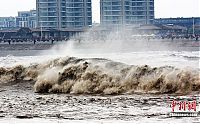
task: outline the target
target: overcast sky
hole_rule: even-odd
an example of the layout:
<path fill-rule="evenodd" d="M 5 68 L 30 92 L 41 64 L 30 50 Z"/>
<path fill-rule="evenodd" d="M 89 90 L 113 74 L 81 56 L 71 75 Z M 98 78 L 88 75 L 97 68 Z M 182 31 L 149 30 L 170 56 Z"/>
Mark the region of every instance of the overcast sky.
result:
<path fill-rule="evenodd" d="M 200 17 L 200 0 L 155 0 L 155 17 L 158 18 L 177 17 Z M 0 17 L 7 16 L 15 16 L 17 15 L 17 11 L 23 11 L 33 9 L 35 9 L 36 0 L 0 0 Z M 99 6 L 99 0 L 92 0 L 93 6 L 93 21 L 99 22 L 99 18 L 100 13 Z"/>

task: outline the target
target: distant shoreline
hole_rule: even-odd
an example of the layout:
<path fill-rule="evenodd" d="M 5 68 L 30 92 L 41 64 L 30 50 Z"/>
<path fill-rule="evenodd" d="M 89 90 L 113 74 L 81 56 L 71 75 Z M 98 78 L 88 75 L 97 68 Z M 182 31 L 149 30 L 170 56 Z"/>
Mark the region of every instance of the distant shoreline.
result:
<path fill-rule="evenodd" d="M 22 43 L 9 44 L 5 43 L 0 43 L 0 51 L 5 51 L 10 50 L 8 51 L 25 50 L 48 50 L 55 46 L 58 46 L 67 43 L 65 42 L 56 42 L 53 44 L 52 44 L 49 42 L 39 42 L 35 44 L 27 42 L 25 43 L 22 42 Z M 162 40 L 163 39 L 152 39 L 148 41 L 146 40 L 143 41 L 151 44 L 152 42 L 153 44 L 160 43 L 167 44 L 171 46 L 175 46 L 174 45 L 185 48 L 192 48 L 198 49 L 200 46 L 200 41 L 188 40 L 183 40 L 179 39 L 177 40 L 173 40 L 173 41 L 169 39 Z M 80 41 L 78 42 L 74 41 L 75 43 L 75 45 L 79 46 L 79 43 L 81 47 L 83 44 L 83 46 L 88 44 L 89 43 L 84 41 Z M 101 42 L 99 41 L 94 41 L 93 44 L 98 44 Z M 127 41 L 127 43 L 134 43 L 134 40 L 132 41 Z M 135 39 L 138 42 L 143 42 L 142 40 Z"/>
<path fill-rule="evenodd" d="M 53 44 L 9 44 L 11 45 L 7 44 L 0 44 L 0 51 L 15 50 L 47 50 L 53 47 L 55 45 Z"/>

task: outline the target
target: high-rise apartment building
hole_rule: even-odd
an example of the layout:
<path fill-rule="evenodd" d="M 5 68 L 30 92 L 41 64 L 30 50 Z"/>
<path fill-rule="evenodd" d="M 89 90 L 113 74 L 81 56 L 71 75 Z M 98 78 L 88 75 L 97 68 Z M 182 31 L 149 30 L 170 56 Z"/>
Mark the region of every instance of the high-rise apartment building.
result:
<path fill-rule="evenodd" d="M 117 25 L 121 24 L 125 25 L 130 24 L 149 24 L 153 22 L 154 18 L 154 0 L 100 0 L 100 10 L 101 14 L 100 15 L 101 23 L 104 25 L 116 24 Z"/>
<path fill-rule="evenodd" d="M 91 0 L 37 0 L 36 4 L 37 12 L 37 27 L 49 29 L 56 29 L 75 28 L 80 28 L 87 27 L 90 25 L 92 25 L 92 19 Z"/>

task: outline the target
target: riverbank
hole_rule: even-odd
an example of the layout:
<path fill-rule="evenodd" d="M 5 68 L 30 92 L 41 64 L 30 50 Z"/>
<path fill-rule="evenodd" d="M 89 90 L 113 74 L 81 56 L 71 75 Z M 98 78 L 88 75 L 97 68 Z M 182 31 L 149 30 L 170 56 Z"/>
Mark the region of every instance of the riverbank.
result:
<path fill-rule="evenodd" d="M 150 47 L 159 46 L 154 48 L 156 49 L 154 50 L 158 49 L 158 47 L 162 47 L 160 50 L 165 50 L 162 46 L 165 46 L 173 50 L 177 50 L 177 48 L 180 48 L 182 50 L 191 50 L 189 49 L 195 50 L 193 49 L 199 50 L 200 45 L 200 41 L 182 40 L 173 40 L 175 41 L 167 40 L 160 40 L 155 39 L 147 41 L 145 40 L 140 40 L 124 41 L 120 41 L 121 47 L 128 45 L 128 47 L 132 46 L 135 48 L 136 48 L 138 44 L 146 45 L 152 46 Z M 68 42 L 63 42 L 59 41 L 61 42 L 56 42 L 53 44 L 49 42 L 39 42 L 35 44 L 31 43 L 25 43 L 21 42 L 13 44 L 1 43 L 0 44 L 0 51 L 15 50 L 48 50 L 52 48 L 52 47 L 57 48 L 55 47 L 64 48 L 67 44 Z M 106 43 L 106 44 L 106 45 L 111 43 L 109 41 L 104 42 L 102 41 L 95 41 L 91 42 L 87 41 L 70 41 L 70 42 L 74 42 L 73 45 L 73 47 L 77 47 L 77 48 L 81 47 L 94 46 L 98 45 L 99 46 L 98 48 L 103 46 Z M 116 40 L 111 42 L 113 44 L 115 41 L 117 45 L 120 42 Z M 138 49 L 140 49 L 140 46 L 138 46 Z M 103 44 L 101 43 L 103 42 Z M 106 42 L 109 42 L 107 43 Z"/>
<path fill-rule="evenodd" d="M 53 44 L 9 44 L 11 45 L 7 44 L 0 44 L 0 49 L 1 51 L 14 50 L 45 50 L 49 49 L 53 47 Z"/>

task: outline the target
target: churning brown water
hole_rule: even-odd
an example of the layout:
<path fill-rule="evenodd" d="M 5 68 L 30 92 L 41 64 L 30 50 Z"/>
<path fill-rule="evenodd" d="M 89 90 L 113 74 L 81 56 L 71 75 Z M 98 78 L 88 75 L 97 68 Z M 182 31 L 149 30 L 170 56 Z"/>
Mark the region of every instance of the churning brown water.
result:
<path fill-rule="evenodd" d="M 190 93 L 194 91 L 200 91 L 200 79 L 198 70 L 186 69 L 180 69 L 170 66 L 156 67 L 152 68 L 147 65 L 141 66 L 128 65 L 118 62 L 114 62 L 110 60 L 104 59 L 95 58 L 91 59 L 83 59 L 71 57 L 62 57 L 45 63 L 37 64 L 26 67 L 21 65 L 11 68 L 0 68 L 0 82 L 3 83 L 18 82 L 31 81 L 35 81 L 34 88 L 34 92 L 45 93 L 59 93 L 82 94 L 107 94 L 146 93 L 179 93 L 181 94 Z"/>
<path fill-rule="evenodd" d="M 9 118 L 31 118 L 30 122 L 42 123 L 45 120 L 39 120 L 45 118 L 50 121 L 50 119 L 56 119 L 55 122 L 66 120 L 71 124 L 71 120 L 85 120 L 87 122 L 91 120 L 99 120 L 104 122 L 108 120 L 116 122 L 120 120 L 132 122 L 149 122 L 151 119 L 154 122 L 200 122 L 200 118 L 182 118 L 178 119 L 167 116 L 171 110 L 170 106 L 173 96 L 186 95 L 192 95 L 199 97 L 200 92 L 199 57 L 198 47 L 190 47 L 191 43 L 185 42 L 175 43 L 167 42 L 163 43 L 159 42 L 155 43 L 152 42 L 147 43 L 143 42 L 122 44 L 121 42 L 114 42 L 110 44 L 94 43 L 88 45 L 88 43 L 73 44 L 69 43 L 61 49 L 56 46 L 54 50 L 48 50 L 41 55 L 35 54 L 42 52 L 39 50 L 34 51 L 28 50 L 16 50 L 8 52 L 7 50 L 1 51 L 0 56 L 0 70 L 0 123 L 2 122 L 1 117 L 6 123 Z M 169 103 L 165 100 L 169 97 Z M 184 44 L 190 44 L 185 47 Z M 82 123 L 82 121 L 76 123 Z"/>

